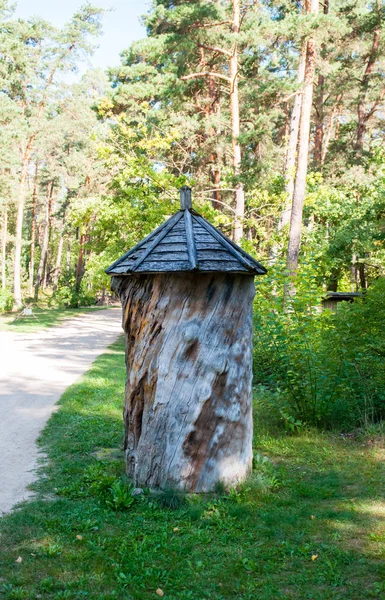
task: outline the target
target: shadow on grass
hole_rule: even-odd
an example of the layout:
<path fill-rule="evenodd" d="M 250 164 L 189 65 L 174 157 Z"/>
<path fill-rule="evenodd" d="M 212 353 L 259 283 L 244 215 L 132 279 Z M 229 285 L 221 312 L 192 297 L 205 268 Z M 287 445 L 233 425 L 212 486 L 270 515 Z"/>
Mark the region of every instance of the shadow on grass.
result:
<path fill-rule="evenodd" d="M 385 597 L 383 555 L 385 551 L 384 455 L 382 447 L 315 432 L 290 437 L 279 431 L 272 435 L 261 414 L 255 417 L 255 473 L 243 486 L 227 495 L 188 498 L 187 504 L 175 510 L 163 508 L 149 496 L 140 496 L 127 511 L 115 511 L 107 506 L 100 491 L 111 477 L 120 477 L 125 471 L 119 453 L 111 460 L 97 461 L 94 453 L 101 449 L 120 448 L 122 440 L 122 411 L 125 375 L 123 343 L 121 339 L 98 359 L 83 380 L 69 389 L 61 399 L 59 411 L 53 416 L 42 435 L 40 443 L 50 459 L 43 467 L 36 488 L 40 496 L 1 520 L 0 597 L 6 600 L 17 598 L 35 599 L 86 598 L 93 600 L 132 599 L 144 600 L 157 597 L 157 590 L 163 590 L 165 598 L 172 600 L 232 599 L 243 600 L 310 599 L 314 600 L 380 598 Z"/>

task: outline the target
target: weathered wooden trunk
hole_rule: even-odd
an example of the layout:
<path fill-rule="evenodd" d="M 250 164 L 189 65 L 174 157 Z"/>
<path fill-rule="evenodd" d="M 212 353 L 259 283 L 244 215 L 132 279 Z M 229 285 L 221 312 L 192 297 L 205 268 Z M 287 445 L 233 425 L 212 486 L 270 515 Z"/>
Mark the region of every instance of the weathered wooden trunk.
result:
<path fill-rule="evenodd" d="M 113 277 L 112 286 L 120 297 L 123 308 L 123 325 L 126 335 L 126 354 L 127 376 L 124 414 L 125 428 L 125 444 L 128 474 L 134 478 L 136 485 L 157 488 L 170 487 L 199 492 L 211 492 L 218 482 L 231 486 L 245 479 L 252 467 L 252 417 L 251 394 L 252 366 L 252 301 L 254 294 L 253 275 L 221 273 L 187 273 L 137 274 Z"/>

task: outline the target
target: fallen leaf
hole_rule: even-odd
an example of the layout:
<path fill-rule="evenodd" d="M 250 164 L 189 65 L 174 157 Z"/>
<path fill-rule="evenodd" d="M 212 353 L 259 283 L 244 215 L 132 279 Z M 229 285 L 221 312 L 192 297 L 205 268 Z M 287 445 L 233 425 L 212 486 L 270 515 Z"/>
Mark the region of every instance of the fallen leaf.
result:
<path fill-rule="evenodd" d="M 156 594 L 161 597 L 165 596 L 164 595 L 164 593 L 162 589 L 158 588 L 156 591 Z"/>
<path fill-rule="evenodd" d="M 76 539 L 81 540 L 83 539 L 82 535 L 76 535 Z"/>
<path fill-rule="evenodd" d="M 312 555 L 311 559 L 313 560 L 311 561 L 315 561 L 318 557 L 318 554 L 314 554 L 316 555 Z"/>
<path fill-rule="evenodd" d="M 16 560 L 15 562 L 20 564 L 22 561 L 22 557 L 19 556 Z"/>

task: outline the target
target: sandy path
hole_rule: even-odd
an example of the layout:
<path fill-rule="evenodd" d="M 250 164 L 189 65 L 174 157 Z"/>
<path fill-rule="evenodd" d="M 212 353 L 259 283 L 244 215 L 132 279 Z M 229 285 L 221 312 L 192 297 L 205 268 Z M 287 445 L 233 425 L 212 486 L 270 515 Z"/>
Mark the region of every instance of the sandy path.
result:
<path fill-rule="evenodd" d="M 121 308 L 114 308 L 85 314 L 71 319 L 58 326 L 32 333 L 0 332 L 0 514 L 10 510 L 13 505 L 28 497 L 26 486 L 34 480 L 34 470 L 37 464 L 38 454 L 36 439 L 55 408 L 55 404 L 68 386 L 75 382 L 89 367 L 108 345 L 115 341 L 121 331 Z"/>

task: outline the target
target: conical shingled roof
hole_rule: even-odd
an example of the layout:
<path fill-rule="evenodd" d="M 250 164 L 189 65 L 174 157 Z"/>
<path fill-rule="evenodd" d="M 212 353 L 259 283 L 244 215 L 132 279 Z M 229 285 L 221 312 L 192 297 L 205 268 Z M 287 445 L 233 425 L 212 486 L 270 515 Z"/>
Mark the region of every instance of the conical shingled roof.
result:
<path fill-rule="evenodd" d="M 266 269 L 251 256 L 225 236 L 200 215 L 191 208 L 191 189 L 184 187 L 181 191 L 181 209 L 167 220 L 153 232 L 106 269 L 106 273 L 110 275 L 129 275 L 135 273 L 190 272 L 219 272 L 240 273 L 256 275 L 266 274 Z"/>

